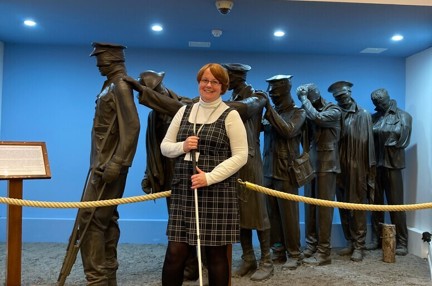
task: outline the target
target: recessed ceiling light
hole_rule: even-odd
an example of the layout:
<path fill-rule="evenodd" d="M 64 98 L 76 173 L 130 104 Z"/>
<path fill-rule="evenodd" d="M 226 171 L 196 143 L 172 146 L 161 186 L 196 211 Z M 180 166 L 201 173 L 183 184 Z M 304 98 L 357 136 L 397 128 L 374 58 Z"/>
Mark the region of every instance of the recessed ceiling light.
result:
<path fill-rule="evenodd" d="M 25 26 L 32 27 L 36 26 L 36 22 L 32 20 L 25 20 L 24 23 Z"/>
<path fill-rule="evenodd" d="M 278 30 L 274 32 L 274 36 L 277 37 L 283 37 L 285 34 L 286 33 L 280 30 Z"/>
<path fill-rule="evenodd" d="M 393 38 L 390 38 L 394 41 L 400 41 L 404 39 L 404 37 L 402 35 L 398 34 L 395 35 L 391 37 Z"/>
<path fill-rule="evenodd" d="M 218 29 L 213 29 L 211 32 L 214 37 L 220 37 L 222 34 L 223 33 L 222 30 Z"/>
<path fill-rule="evenodd" d="M 163 27 L 161 25 L 157 24 L 154 25 L 150 28 L 154 31 L 159 32 L 163 30 Z"/>

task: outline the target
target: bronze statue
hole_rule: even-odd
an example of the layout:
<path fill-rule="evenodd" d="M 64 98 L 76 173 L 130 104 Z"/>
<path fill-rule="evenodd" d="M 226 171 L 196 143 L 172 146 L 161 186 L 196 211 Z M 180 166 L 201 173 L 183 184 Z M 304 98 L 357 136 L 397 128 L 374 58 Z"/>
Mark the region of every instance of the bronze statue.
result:
<path fill-rule="evenodd" d="M 142 188 L 145 193 L 156 193 L 171 190 L 171 183 L 174 164 L 173 160 L 162 156 L 160 149 L 160 144 L 165 135 L 173 116 L 183 104 L 191 102 L 191 100 L 177 95 L 173 90 L 166 88 L 163 82 L 165 72 L 157 72 L 150 70 L 140 73 L 139 77 L 140 91 L 138 99 L 140 103 L 147 106 L 151 105 L 156 109 L 149 112 L 147 124 L 146 137 L 146 149 L 147 161 L 146 168 L 142 182 Z M 159 106 L 154 101 L 163 96 L 173 99 L 173 103 L 162 110 L 156 111 Z"/>
<path fill-rule="evenodd" d="M 376 107 L 376 111 L 372 116 L 377 168 L 376 187 L 373 203 L 381 205 L 384 204 L 384 195 L 389 205 L 404 205 L 403 182 L 402 171 L 405 167 L 405 148 L 409 145 L 412 126 L 412 118 L 410 114 L 398 108 L 395 100 L 391 99 L 386 89 L 381 88 L 371 92 L 371 100 Z M 408 232 L 406 222 L 406 214 L 403 212 L 390 212 L 391 223 L 396 225 L 396 255 L 406 255 L 408 252 L 407 248 L 408 244 Z M 372 212 L 372 240 L 367 249 L 374 249 L 381 248 L 381 242 L 379 239 L 382 234 L 381 223 L 384 223 L 384 212 Z"/>
<path fill-rule="evenodd" d="M 335 200 L 336 182 L 337 174 L 340 173 L 339 150 L 339 142 L 341 130 L 341 109 L 336 105 L 327 101 L 322 97 L 318 88 L 314 83 L 302 85 L 297 88 L 297 95 L 307 116 L 307 134 L 310 158 L 313 163 L 316 174 L 315 178 L 308 184 L 304 186 L 305 196 L 331 201 Z M 331 233 L 334 208 L 322 207 L 306 204 L 305 207 L 305 224 L 306 246 L 303 253 L 306 258 L 302 262 L 314 265 L 323 265 L 331 263 Z"/>
<path fill-rule="evenodd" d="M 338 81 L 329 86 L 328 91 L 332 93 L 342 111 L 342 131 L 339 145 L 341 172 L 337 180 L 336 196 L 338 201 L 352 203 L 362 204 L 367 203 L 368 197 L 373 194 L 375 175 L 375 156 L 372 129 L 372 119 L 370 113 L 359 106 L 352 97 L 351 92 L 353 84 L 346 81 Z M 351 255 L 351 260 L 357 262 L 362 261 L 365 247 L 367 226 L 366 221 L 367 211 L 339 209 L 341 223 L 345 237 L 347 241 L 347 247 L 340 251 L 338 255 Z"/>
<path fill-rule="evenodd" d="M 250 278 L 252 281 L 261 281 L 270 277 L 273 273 L 273 266 L 270 254 L 270 224 L 267 212 L 266 202 L 264 194 L 248 190 L 241 185 L 237 184 L 239 200 L 240 220 L 240 241 L 242 249 L 242 260 L 241 264 L 234 274 L 240 276 L 244 276 L 249 273 L 253 273 Z M 230 102 L 240 102 L 248 106 L 250 115 L 243 118 L 246 129 L 249 149 L 247 164 L 240 169 L 239 174 L 239 178 L 262 186 L 262 177 L 263 175 L 260 142 L 261 120 L 264 107 L 267 101 L 267 97 L 263 92 L 257 91 L 250 85 L 246 81 L 247 74 L 251 67 L 247 65 L 238 63 L 225 63 L 221 65 L 226 68 L 228 72 L 230 81 L 228 89 L 232 91 Z M 258 269 L 252 241 L 252 230 L 257 230 L 257 235 L 260 243 L 261 253 L 261 257 Z"/>
<path fill-rule="evenodd" d="M 141 73 L 138 80 L 129 77 L 124 79 L 135 89 L 139 91 L 138 99 L 140 104 L 144 105 L 153 109 L 149 112 L 146 133 L 146 167 L 141 185 L 143 191 L 148 194 L 171 190 L 171 184 L 174 171 L 174 159 L 166 157 L 161 154 L 160 145 L 172 120 L 178 109 L 184 105 L 193 102 L 189 98 L 180 96 L 164 85 L 163 81 L 165 74 L 164 72 L 156 72 L 152 70 L 148 70 Z M 197 280 L 199 275 L 198 266 L 197 255 L 195 251 L 191 251 L 190 256 L 187 261 L 184 273 L 184 280 Z M 169 196 L 167 199 L 167 208 L 169 212 Z"/>
<path fill-rule="evenodd" d="M 164 114 L 161 114 L 155 111 L 150 111 L 148 116 L 146 134 L 146 168 L 141 186 L 143 191 L 148 194 L 163 191 L 171 190 L 171 184 L 173 169 L 173 160 L 162 156 L 160 149 L 160 144 L 165 135 L 172 118 Z M 162 82 L 165 74 L 164 72 L 158 73 L 150 70 L 140 73 L 140 83 L 144 86 L 148 87 L 152 90 L 161 94 L 167 96 L 177 99 L 178 97 L 175 93 L 165 88 Z M 143 95 L 141 92 L 140 99 Z"/>
<path fill-rule="evenodd" d="M 291 75 L 276 75 L 266 80 L 269 86 L 268 92 L 274 107 L 267 103 L 263 121 L 264 139 L 263 157 L 264 165 L 264 186 L 269 188 L 288 193 L 298 195 L 298 190 L 288 173 L 288 168 L 290 164 L 294 159 L 299 157 L 300 151 L 300 144 L 302 137 L 302 128 L 306 119 L 306 114 L 304 110 L 295 106 L 294 102 L 291 95 Z M 283 254 L 288 256 L 283 268 L 294 270 L 300 265 L 302 260 L 300 238 L 299 213 L 299 206 L 298 202 L 291 201 L 278 198 L 271 196 L 267 196 L 268 208 L 271 225 L 272 234 L 271 239 L 272 244 L 281 243 L 284 248 Z"/>
<path fill-rule="evenodd" d="M 121 198 L 125 187 L 127 175 L 136 151 L 140 127 L 138 115 L 134 101 L 132 90 L 122 78 L 127 76 L 124 61 L 124 46 L 106 43 L 92 43 L 94 49 L 90 56 L 95 56 L 100 73 L 107 78 L 101 90 L 96 99 L 96 106 L 92 132 L 92 141 L 90 161 L 90 175 L 81 201 L 91 201 Z M 120 231 L 118 223 L 119 214 L 116 206 L 109 206 L 93 209 L 83 209 L 79 219 L 80 232 L 88 227 L 86 233 L 81 239 L 81 253 L 83 266 L 88 285 L 117 285 L 116 272 L 118 267 L 117 254 L 117 245 L 120 235 Z"/>

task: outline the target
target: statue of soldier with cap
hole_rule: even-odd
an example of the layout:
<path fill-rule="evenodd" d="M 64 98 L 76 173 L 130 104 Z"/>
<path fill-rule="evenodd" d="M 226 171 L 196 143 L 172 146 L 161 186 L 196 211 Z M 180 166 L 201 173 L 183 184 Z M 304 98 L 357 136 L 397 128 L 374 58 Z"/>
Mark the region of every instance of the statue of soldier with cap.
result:
<path fill-rule="evenodd" d="M 160 149 L 160 145 L 165 135 L 173 116 L 181 106 L 186 103 L 191 102 L 191 100 L 177 95 L 173 90 L 169 89 L 163 84 L 165 72 L 156 72 L 152 70 L 148 70 L 141 73 L 138 79 L 140 91 L 138 99 L 140 104 L 151 106 L 153 110 L 149 112 L 146 133 L 146 149 L 147 161 L 145 173 L 142 182 L 142 188 L 145 193 L 156 193 L 171 190 L 171 181 L 173 173 L 174 164 L 173 160 L 162 155 Z M 168 97 L 173 99 L 173 104 L 166 106 L 162 109 L 156 102 L 161 97 Z"/>
<path fill-rule="evenodd" d="M 298 158 L 300 154 L 300 145 L 302 138 L 303 125 L 305 124 L 306 114 L 304 110 L 296 106 L 291 95 L 292 80 L 292 75 L 283 75 L 279 74 L 265 80 L 268 82 L 268 92 L 274 107 L 267 103 L 263 121 L 264 139 L 263 157 L 264 165 L 264 187 L 271 188 L 283 192 L 298 195 L 298 189 L 289 175 L 288 168 L 294 159 Z M 287 255 L 286 261 L 282 268 L 294 270 L 300 265 L 303 258 L 301 251 L 299 216 L 299 203 L 271 196 L 267 196 L 268 208 L 271 224 L 271 240 L 272 244 L 279 243 L 283 246 L 283 256 Z"/>
<path fill-rule="evenodd" d="M 123 79 L 126 75 L 124 51 L 125 46 L 108 43 L 100 43 L 96 42 L 92 44 L 94 49 L 90 56 L 96 57 L 98 68 L 102 76 L 107 77 L 100 92 L 96 98 L 96 105 L 92 128 L 90 166 L 89 174 L 83 196 L 81 201 L 93 201 L 122 198 L 125 186 L 128 170 L 132 163 L 137 147 L 140 125 L 137 111 L 134 101 L 132 89 Z M 118 223 L 119 215 L 116 205 L 106 207 L 82 209 L 78 217 L 80 233 L 87 227 L 87 231 L 81 237 L 81 254 L 83 266 L 87 281 L 87 285 L 117 285 L 116 272 L 118 268 L 117 253 L 117 246 L 120 235 L 120 231 Z"/>
<path fill-rule="evenodd" d="M 339 142 L 341 130 L 341 109 L 335 104 L 327 101 L 322 97 L 318 88 L 315 84 L 310 83 L 302 85 L 297 88 L 297 95 L 307 116 L 307 135 L 306 146 L 309 146 L 309 155 L 315 170 L 316 174 L 315 178 L 308 184 L 304 185 L 304 190 L 305 196 L 330 201 L 334 201 L 335 197 L 337 173 L 340 173 L 339 152 Z M 302 253 L 306 258 L 302 261 L 307 264 L 320 266 L 331 263 L 331 238 L 333 214 L 333 208 L 317 206 L 310 204 L 305 204 L 305 238 L 306 246 Z"/>
<path fill-rule="evenodd" d="M 385 195 L 388 205 L 404 205 L 403 179 L 402 171 L 405 167 L 405 149 L 409 144 L 411 135 L 412 123 L 412 118 L 410 114 L 397 107 L 397 102 L 390 98 L 388 91 L 384 88 L 380 88 L 371 92 L 371 99 L 376 108 L 375 112 L 372 116 L 376 158 L 377 162 L 377 166 L 376 189 L 373 203 L 383 205 Z M 396 255 L 406 255 L 408 252 L 408 232 L 406 222 L 406 213 L 402 211 L 390 213 L 391 222 L 396 226 Z M 381 243 L 379 239 L 382 235 L 381 223 L 384 223 L 384 212 L 372 212 L 372 239 L 371 243 L 367 245 L 367 249 L 374 249 L 381 248 Z"/>
<path fill-rule="evenodd" d="M 234 271 L 234 275 L 239 276 L 244 276 L 252 272 L 250 279 L 254 281 L 261 281 L 269 278 L 273 273 L 274 269 L 270 254 L 270 224 L 267 211 L 265 195 L 261 193 L 248 190 L 239 184 L 238 189 L 240 216 L 240 242 L 242 249 L 242 260 L 240 266 Z M 221 65 L 227 69 L 229 75 L 230 81 L 228 89 L 232 91 L 230 102 L 240 102 L 247 106 L 249 113 L 242 117 L 246 128 L 249 150 L 248 160 L 245 166 L 240 169 L 239 174 L 239 178 L 262 186 L 263 171 L 260 144 L 261 120 L 264 107 L 267 101 L 267 97 L 265 93 L 260 91 L 256 91 L 251 85 L 246 82 L 247 74 L 251 68 L 249 65 L 238 63 L 222 63 Z M 261 251 L 261 257 L 257 270 L 257 264 L 252 241 L 252 231 L 256 229 Z"/>
<path fill-rule="evenodd" d="M 329 86 L 328 90 L 334 97 L 342 111 L 342 130 L 339 147 L 341 171 L 338 177 L 337 182 L 336 196 L 338 201 L 350 203 L 364 204 L 373 194 L 375 186 L 376 161 L 372 129 L 372 119 L 370 113 L 360 107 L 352 97 L 351 92 L 353 84 L 347 81 L 337 81 Z M 356 262 L 363 261 L 366 238 L 367 224 L 366 211 L 339 209 L 342 228 L 347 242 L 347 247 L 341 250 L 338 255 L 351 255 L 351 260 Z"/>
<path fill-rule="evenodd" d="M 148 194 L 171 190 L 171 183 L 174 172 L 174 159 L 163 156 L 160 149 L 161 142 L 165 136 L 172 119 L 180 107 L 193 101 L 189 98 L 180 96 L 172 90 L 166 87 L 163 82 L 165 76 L 165 72 L 157 72 L 150 69 L 140 73 L 138 80 L 128 77 L 124 78 L 133 88 L 139 92 L 138 98 L 139 103 L 152 109 L 148 115 L 146 134 L 146 167 L 141 185 L 143 191 Z M 192 252 L 186 263 L 184 274 L 184 280 L 194 280 L 198 279 L 198 262 L 196 252 Z M 168 210 L 170 198 L 168 196 L 167 201 Z"/>

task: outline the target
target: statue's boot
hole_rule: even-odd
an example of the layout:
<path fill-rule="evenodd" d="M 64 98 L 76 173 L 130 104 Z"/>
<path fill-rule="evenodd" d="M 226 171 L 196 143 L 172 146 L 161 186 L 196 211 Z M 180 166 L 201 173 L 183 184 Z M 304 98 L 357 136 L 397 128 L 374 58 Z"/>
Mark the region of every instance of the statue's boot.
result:
<path fill-rule="evenodd" d="M 249 278 L 253 281 L 261 281 L 265 280 L 269 278 L 273 275 L 274 271 L 274 266 L 271 258 L 270 247 L 270 230 L 266 230 L 262 231 L 257 231 L 260 244 L 261 252 L 261 258 L 259 264 L 258 270 Z"/>
<path fill-rule="evenodd" d="M 103 233 L 91 230 L 87 230 L 85 235 L 81 242 L 80 250 L 81 254 L 83 267 L 87 282 L 87 285 L 108 285 L 108 279 L 105 267 L 105 239 Z"/>
<path fill-rule="evenodd" d="M 354 246 L 352 242 L 350 241 L 348 241 L 347 246 L 343 248 L 339 251 L 338 250 L 338 255 L 343 256 L 345 256 L 352 255 L 354 250 Z"/>
<path fill-rule="evenodd" d="M 106 240 L 105 245 L 105 269 L 108 280 L 108 286 L 117 286 L 116 272 L 119 266 L 117 256 L 117 252 L 118 240 L 120 236 L 120 230 L 117 222 L 113 224 L 115 225 L 111 227 L 106 231 L 105 236 Z"/>
<path fill-rule="evenodd" d="M 276 243 L 271 247 L 272 253 L 272 260 L 274 264 L 284 264 L 287 260 L 286 251 L 284 245 L 281 243 Z"/>
<path fill-rule="evenodd" d="M 240 234 L 240 243 L 243 251 L 241 264 L 234 272 L 234 276 L 238 277 L 242 277 L 250 273 L 251 273 L 257 269 L 257 264 L 255 255 L 252 242 L 252 230 L 241 229 Z"/>

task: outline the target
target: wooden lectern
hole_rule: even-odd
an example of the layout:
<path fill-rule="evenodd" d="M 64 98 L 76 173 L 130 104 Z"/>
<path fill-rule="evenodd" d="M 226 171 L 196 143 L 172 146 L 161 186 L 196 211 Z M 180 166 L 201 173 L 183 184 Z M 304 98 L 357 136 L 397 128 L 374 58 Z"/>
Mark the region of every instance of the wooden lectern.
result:
<path fill-rule="evenodd" d="M 23 199 L 23 179 L 47 179 L 51 178 L 46 146 L 44 142 L 12 142 L 0 141 L 0 180 L 8 180 L 8 197 L 15 199 Z M 6 278 L 5 285 L 16 286 L 21 285 L 21 263 L 22 241 L 22 206 L 8 205 L 7 210 L 7 244 L 6 267 Z"/>

